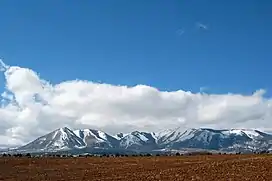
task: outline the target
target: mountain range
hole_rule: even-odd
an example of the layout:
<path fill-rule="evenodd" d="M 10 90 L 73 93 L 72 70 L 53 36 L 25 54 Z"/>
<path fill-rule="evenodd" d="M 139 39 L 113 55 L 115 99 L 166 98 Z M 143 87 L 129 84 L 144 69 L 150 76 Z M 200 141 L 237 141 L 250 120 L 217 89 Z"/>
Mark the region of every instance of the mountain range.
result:
<path fill-rule="evenodd" d="M 46 152 L 67 151 L 88 152 L 92 152 L 95 150 L 109 151 L 113 150 L 121 152 L 152 152 L 156 151 L 163 152 L 174 150 L 179 151 L 188 149 L 195 150 L 199 149 L 204 150 L 211 150 L 229 152 L 240 152 L 255 151 L 268 150 L 272 151 L 272 135 L 257 130 L 245 129 L 230 129 L 218 130 L 205 128 L 182 130 L 181 128 L 169 129 L 157 133 L 151 132 L 144 132 L 136 131 L 126 134 L 120 133 L 116 135 L 111 135 L 99 130 L 89 129 L 72 130 L 66 127 L 63 127 L 53 131 L 23 146 L 14 149 L 19 152 Z"/>

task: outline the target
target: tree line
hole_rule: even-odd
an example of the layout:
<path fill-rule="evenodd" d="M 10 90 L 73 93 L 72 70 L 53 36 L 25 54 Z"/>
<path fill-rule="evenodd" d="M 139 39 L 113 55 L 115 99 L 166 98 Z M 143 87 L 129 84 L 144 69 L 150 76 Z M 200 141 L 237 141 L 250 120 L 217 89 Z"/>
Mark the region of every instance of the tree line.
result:
<path fill-rule="evenodd" d="M 243 154 L 242 152 L 230 153 L 220 153 L 222 152 L 213 153 L 206 151 L 200 151 L 198 152 L 194 152 L 182 153 L 176 152 L 178 153 L 158 153 L 154 154 L 148 153 L 130 154 L 131 155 L 125 154 L 116 153 L 114 154 L 80 154 L 76 155 L 68 154 L 39 154 L 41 155 L 37 154 L 25 153 L 27 154 L 18 153 L 14 154 L 6 153 L 1 154 L 1 157 L 14 157 L 16 158 L 25 157 L 29 158 L 34 157 L 42 157 L 57 158 L 76 157 L 142 157 L 161 156 L 187 156 L 206 155 L 221 155 L 234 154 L 238 155 L 239 154 Z M 266 150 L 261 150 L 263 151 L 255 152 L 251 152 L 254 154 L 269 154 L 270 152 Z"/>

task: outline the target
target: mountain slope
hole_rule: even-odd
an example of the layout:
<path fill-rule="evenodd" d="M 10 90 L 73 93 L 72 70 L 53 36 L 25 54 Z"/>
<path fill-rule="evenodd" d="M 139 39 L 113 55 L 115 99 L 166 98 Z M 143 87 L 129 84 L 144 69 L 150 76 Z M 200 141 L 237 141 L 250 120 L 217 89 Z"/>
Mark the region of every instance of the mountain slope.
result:
<path fill-rule="evenodd" d="M 75 130 L 74 133 L 80 138 L 81 138 L 84 143 L 85 143 L 86 147 L 90 147 L 115 148 L 119 146 L 119 141 L 115 138 L 101 131 L 89 129 L 84 129 L 82 130 Z"/>
<path fill-rule="evenodd" d="M 178 127 L 179 128 L 172 129 L 168 129 L 160 132 L 156 134 L 158 144 L 162 146 L 172 144 L 170 143 L 179 142 L 188 139 L 192 137 L 194 132 L 198 130 L 194 129 L 189 129 L 185 131 L 182 131 L 182 128 Z"/>
<path fill-rule="evenodd" d="M 140 150 L 144 151 L 149 150 L 156 149 L 157 147 L 157 138 L 154 133 L 149 133 L 143 132 L 135 131 L 131 133 L 124 136 L 120 139 L 120 147 L 125 149 Z"/>

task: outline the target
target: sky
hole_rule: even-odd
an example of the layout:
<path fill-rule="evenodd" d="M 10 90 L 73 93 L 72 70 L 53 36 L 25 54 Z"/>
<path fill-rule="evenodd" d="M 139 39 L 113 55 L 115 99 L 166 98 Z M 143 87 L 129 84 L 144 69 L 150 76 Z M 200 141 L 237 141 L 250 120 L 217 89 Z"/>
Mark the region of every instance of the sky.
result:
<path fill-rule="evenodd" d="M 134 1 L 118 0 L 95 0 L 91 1 L 53 0 L 41 1 L 31 0 L 23 1 L 15 0 L 11 1 L 3 0 L 0 4 L 0 56 L 2 60 L 0 82 L 1 101 L 0 116 L 0 144 L 16 145 L 24 143 L 60 127 L 67 126 L 73 129 L 84 128 L 92 128 L 104 130 L 112 134 L 134 130 L 149 131 L 178 127 L 189 128 L 193 127 L 230 128 L 252 128 L 268 131 L 272 131 L 272 101 L 271 66 L 272 20 L 271 1 L 248 0 L 244 1 L 226 0 L 173 0 L 169 1 L 141 0 Z"/>

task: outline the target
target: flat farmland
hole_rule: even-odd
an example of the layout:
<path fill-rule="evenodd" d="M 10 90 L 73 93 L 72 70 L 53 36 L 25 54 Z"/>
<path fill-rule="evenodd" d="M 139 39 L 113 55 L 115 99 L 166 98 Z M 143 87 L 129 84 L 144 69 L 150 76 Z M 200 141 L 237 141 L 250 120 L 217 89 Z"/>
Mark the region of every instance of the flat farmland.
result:
<path fill-rule="evenodd" d="M 175 156 L 167 157 L 163 156 L 159 157 L 135 157 L 107 158 L 91 157 L 85 158 L 81 157 L 77 158 L 0 158 L 0 180 L 15 180 L 19 181 L 34 180 L 40 181 L 45 180 L 59 181 L 60 180 L 82 180 L 104 181 L 104 180 L 113 181 L 121 180 L 128 181 L 146 181 L 163 180 L 167 181 L 188 180 L 199 180 L 206 181 L 211 180 L 215 181 L 224 180 L 235 180 L 239 181 L 244 180 L 261 181 L 265 180 L 272 181 L 272 155 L 210 155 L 208 156 Z"/>

